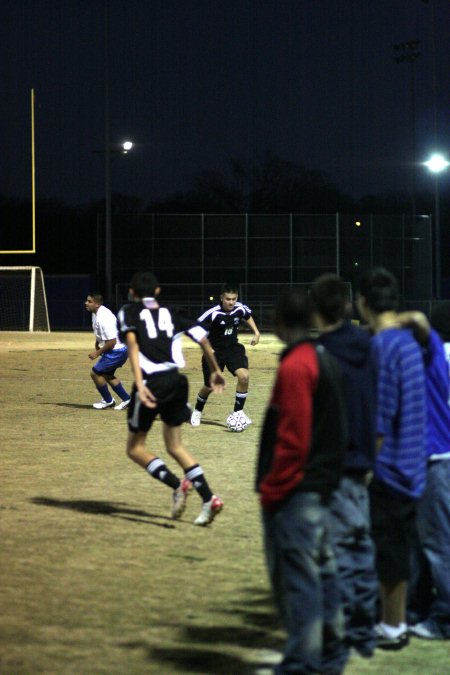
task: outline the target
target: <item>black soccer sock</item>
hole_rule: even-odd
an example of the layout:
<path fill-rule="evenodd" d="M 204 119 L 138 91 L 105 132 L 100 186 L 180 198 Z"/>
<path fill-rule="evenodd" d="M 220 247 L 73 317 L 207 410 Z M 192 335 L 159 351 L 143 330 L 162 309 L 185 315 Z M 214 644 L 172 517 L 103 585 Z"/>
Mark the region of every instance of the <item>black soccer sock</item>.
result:
<path fill-rule="evenodd" d="M 236 392 L 234 408 L 234 412 L 240 411 L 243 410 L 248 393 Z"/>
<path fill-rule="evenodd" d="M 159 458 L 155 458 L 147 465 L 146 469 L 149 474 L 154 478 L 162 482 L 172 489 L 177 489 L 180 485 L 180 481 L 178 477 L 169 470 L 163 461 Z"/>
<path fill-rule="evenodd" d="M 192 484 L 204 502 L 209 502 L 213 495 L 210 489 L 205 477 L 202 468 L 197 464 L 189 468 L 185 472 L 185 477 L 190 480 Z"/>
<path fill-rule="evenodd" d="M 199 396 L 197 396 L 197 400 L 195 406 L 195 410 L 202 412 L 204 408 L 207 401 L 207 397 L 205 398 L 203 398 Z"/>

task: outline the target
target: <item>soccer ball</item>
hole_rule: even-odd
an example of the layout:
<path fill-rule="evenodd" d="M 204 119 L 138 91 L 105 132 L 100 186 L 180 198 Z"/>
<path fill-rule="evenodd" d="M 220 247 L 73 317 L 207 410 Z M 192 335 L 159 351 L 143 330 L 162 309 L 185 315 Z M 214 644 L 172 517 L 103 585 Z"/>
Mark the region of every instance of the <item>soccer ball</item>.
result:
<path fill-rule="evenodd" d="M 229 415 L 226 420 L 227 424 L 229 430 L 233 432 L 240 432 L 244 431 L 247 427 L 246 417 L 242 411 L 238 411 Z"/>

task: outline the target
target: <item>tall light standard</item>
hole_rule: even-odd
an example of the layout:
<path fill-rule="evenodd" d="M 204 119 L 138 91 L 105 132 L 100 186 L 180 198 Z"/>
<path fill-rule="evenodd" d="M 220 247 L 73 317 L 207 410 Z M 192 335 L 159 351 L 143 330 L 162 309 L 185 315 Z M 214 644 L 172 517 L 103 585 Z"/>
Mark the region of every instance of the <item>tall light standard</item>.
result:
<path fill-rule="evenodd" d="M 411 150 L 412 158 L 411 191 L 412 213 L 414 220 L 416 215 L 416 119 L 416 103 L 415 80 L 415 63 L 421 54 L 418 50 L 420 40 L 411 40 L 404 42 L 394 44 L 395 56 L 395 63 L 407 62 L 411 65 L 410 74 L 411 118 L 411 142 L 412 146 Z"/>
<path fill-rule="evenodd" d="M 109 139 L 105 143 L 105 287 L 106 289 L 105 294 L 108 303 L 112 303 L 113 299 L 112 268 L 112 219 L 111 196 L 111 158 L 113 154 L 127 154 L 132 148 L 134 144 L 130 141 L 126 141 L 118 145 L 110 144 Z"/>
<path fill-rule="evenodd" d="M 109 304 L 112 300 L 112 247 L 111 204 L 111 157 L 110 134 L 110 46 L 109 23 L 109 0 L 105 0 L 105 98 L 104 102 L 105 108 L 104 133 L 105 176 L 105 283 L 106 299 Z"/>
<path fill-rule="evenodd" d="M 434 153 L 424 164 L 435 176 L 435 209 L 434 218 L 435 270 L 435 291 L 436 299 L 440 299 L 441 291 L 441 279 L 440 236 L 440 205 L 439 182 L 439 174 L 446 169 L 447 169 L 450 163 L 442 154 Z"/>
<path fill-rule="evenodd" d="M 104 38 L 104 65 L 105 69 L 104 76 L 105 81 L 104 100 L 104 144 L 105 166 L 105 294 L 108 303 L 112 303 L 113 299 L 112 268 L 112 220 L 111 197 L 111 158 L 114 153 L 126 154 L 132 149 L 133 145 L 132 141 L 127 140 L 119 145 L 115 144 L 111 144 L 110 135 L 110 25 L 109 4 L 110 0 L 105 0 L 104 29 L 105 33 Z"/>

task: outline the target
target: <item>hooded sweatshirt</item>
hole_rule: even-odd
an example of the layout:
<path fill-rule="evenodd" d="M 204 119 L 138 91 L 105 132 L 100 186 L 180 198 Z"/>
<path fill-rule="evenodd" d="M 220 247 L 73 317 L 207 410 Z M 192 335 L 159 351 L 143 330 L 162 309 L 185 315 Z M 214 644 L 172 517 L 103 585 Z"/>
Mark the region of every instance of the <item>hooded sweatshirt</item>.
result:
<path fill-rule="evenodd" d="M 344 473 L 351 474 L 362 474 L 373 469 L 375 460 L 376 438 L 377 365 L 376 360 L 369 333 L 355 326 L 350 322 L 345 322 L 336 329 L 322 334 L 319 340 L 334 357 L 340 365 L 343 377 L 344 395 L 348 417 L 348 431 L 349 439 L 347 448 L 344 458 Z"/>

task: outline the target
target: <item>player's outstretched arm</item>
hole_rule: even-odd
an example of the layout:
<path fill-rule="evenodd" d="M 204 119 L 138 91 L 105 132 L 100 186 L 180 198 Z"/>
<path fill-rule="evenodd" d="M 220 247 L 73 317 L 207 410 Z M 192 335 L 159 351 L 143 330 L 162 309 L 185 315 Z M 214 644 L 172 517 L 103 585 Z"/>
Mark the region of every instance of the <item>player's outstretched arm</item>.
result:
<path fill-rule="evenodd" d="M 199 344 L 208 363 L 211 372 L 210 383 L 211 388 L 214 393 L 222 393 L 226 386 L 225 379 L 221 371 L 210 343 L 208 339 L 205 337 L 197 343 Z"/>
<path fill-rule="evenodd" d="M 145 384 L 142 375 L 142 373 L 139 362 L 139 347 L 136 339 L 136 335 L 132 332 L 128 332 L 125 339 L 128 350 L 128 354 L 137 390 L 141 401 L 146 407 L 153 408 L 157 406 L 157 400 L 150 390 Z"/>
<path fill-rule="evenodd" d="M 260 337 L 260 333 L 253 318 L 254 317 L 249 317 L 246 321 L 249 326 L 250 327 L 254 334 L 250 344 L 254 346 L 259 343 Z"/>

